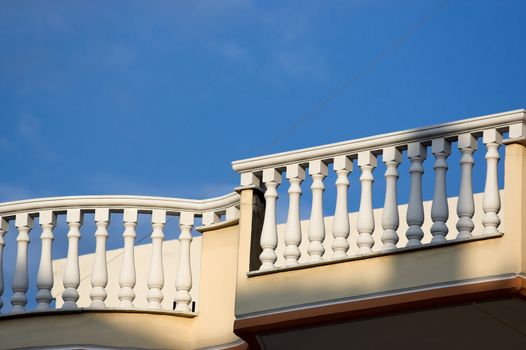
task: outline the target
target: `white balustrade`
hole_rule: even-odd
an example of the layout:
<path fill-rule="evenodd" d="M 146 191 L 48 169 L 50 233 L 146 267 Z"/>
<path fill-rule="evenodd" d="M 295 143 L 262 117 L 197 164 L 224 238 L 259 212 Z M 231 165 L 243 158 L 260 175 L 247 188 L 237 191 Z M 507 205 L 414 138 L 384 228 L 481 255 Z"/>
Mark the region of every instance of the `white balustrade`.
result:
<path fill-rule="evenodd" d="M 136 276 L 134 250 L 135 240 L 136 234 L 135 229 L 138 219 L 138 209 L 129 208 L 124 209 L 123 218 L 124 227 L 123 238 L 124 242 L 123 257 L 119 281 L 120 287 L 119 295 L 118 295 L 120 302 L 119 307 L 125 309 L 132 309 L 135 296 L 134 288 L 136 283 Z"/>
<path fill-rule="evenodd" d="M 447 199 L 446 184 L 446 172 L 448 168 L 447 162 L 447 158 L 451 152 L 451 147 L 450 142 L 443 138 L 432 140 L 432 152 L 434 155 L 436 160 L 434 165 L 435 175 L 434 193 L 431 211 L 431 217 L 433 221 L 433 225 L 431 227 L 432 243 L 442 242 L 446 240 L 446 236 L 448 232 L 448 228 L 446 224 L 449 215 Z"/>
<path fill-rule="evenodd" d="M 1 311 L 4 304 L 2 298 L 4 290 L 4 279 L 3 258 L 3 252 L 5 244 L 4 236 L 7 232 L 9 226 L 8 221 L 1 217 L 0 218 L 0 311 Z"/>
<path fill-rule="evenodd" d="M 277 188 L 281 182 L 281 174 L 275 169 L 265 169 L 263 172 L 263 181 L 266 188 L 265 195 L 266 202 L 263 226 L 261 234 L 260 243 L 262 250 L 260 257 L 261 265 L 260 270 L 274 269 L 277 258 L 275 251 L 278 239 L 277 237 L 276 214 L 276 201 L 278 197 Z"/>
<path fill-rule="evenodd" d="M 362 173 L 360 178 L 361 186 L 361 194 L 357 225 L 358 233 L 357 244 L 359 248 L 359 253 L 362 254 L 370 253 L 375 241 L 372 236 L 375 226 L 374 216 L 372 204 L 372 185 L 374 180 L 373 171 L 377 164 L 377 158 L 372 152 L 368 151 L 358 153 L 358 164 Z"/>
<path fill-rule="evenodd" d="M 402 158 L 401 152 L 394 147 L 383 149 L 383 161 L 386 165 L 386 170 L 385 174 L 386 182 L 386 190 L 382 220 L 383 232 L 381 238 L 383 244 L 382 249 L 383 251 L 395 249 L 399 239 L 398 235 L 396 231 L 399 226 L 399 219 L 397 195 L 397 183 L 399 175 L 398 174 L 397 168 Z"/>
<path fill-rule="evenodd" d="M 347 240 L 350 233 L 350 228 L 347 198 L 349 183 L 348 175 L 352 171 L 353 165 L 352 160 L 345 156 L 338 156 L 334 158 L 333 168 L 337 175 L 337 179 L 335 184 L 337 188 L 336 204 L 333 222 L 332 231 L 334 239 L 332 243 L 333 258 L 339 258 L 346 257 L 349 249 L 349 244 Z"/>
<path fill-rule="evenodd" d="M 498 185 L 498 174 L 499 148 L 502 142 L 502 134 L 493 128 L 489 130 L 485 130 L 483 134 L 483 141 L 487 148 L 486 159 L 486 176 L 485 189 L 483 199 L 483 207 L 484 215 L 483 219 L 484 233 L 489 234 L 497 234 L 500 221 L 498 214 L 501 206 Z"/>
<path fill-rule="evenodd" d="M 323 244 L 325 237 L 325 227 L 323 211 L 323 195 L 324 187 L 323 180 L 328 174 L 328 167 L 322 160 L 317 160 L 309 162 L 309 173 L 312 178 L 312 186 L 311 184 L 312 198 L 311 212 L 308 232 L 309 244 L 307 249 L 309 256 L 309 262 L 318 262 L 322 260 L 322 257 L 325 251 Z"/>
<path fill-rule="evenodd" d="M 16 214 L 15 224 L 18 230 L 17 243 L 18 248 L 17 253 L 15 271 L 12 284 L 12 288 L 13 294 L 11 300 L 12 308 L 12 312 L 23 312 L 27 303 L 27 298 L 26 294 L 28 287 L 28 246 L 30 238 L 29 233 L 33 226 L 33 219 L 28 213 Z"/>
<path fill-rule="evenodd" d="M 53 299 L 51 292 L 53 285 L 52 251 L 52 243 L 54 238 L 53 229 L 56 225 L 56 215 L 51 211 L 43 211 L 39 213 L 39 223 L 42 228 L 41 241 L 41 254 L 39 268 L 37 278 L 37 285 L 38 291 L 36 297 L 37 303 L 38 303 L 36 308 L 40 310 L 45 310 L 50 308 L 50 304 Z"/>
<path fill-rule="evenodd" d="M 287 266 L 297 265 L 301 254 L 299 247 L 302 238 L 300 218 L 300 197 L 302 193 L 301 186 L 302 181 L 305 179 L 305 169 L 300 165 L 296 164 L 287 166 L 286 171 L 286 176 L 290 183 L 290 186 L 288 190 L 289 200 L 288 214 L 284 240 L 286 245 L 284 252 L 285 262 Z"/>
<path fill-rule="evenodd" d="M 105 308 L 104 302 L 107 296 L 105 288 L 108 280 L 107 273 L 106 250 L 106 243 L 108 235 L 107 227 L 110 221 L 110 214 L 109 209 L 105 208 L 96 209 L 95 213 L 96 233 L 95 231 L 96 243 L 95 257 L 91 277 L 91 281 L 92 289 L 90 293 L 90 297 L 92 301 L 90 307 L 93 308 Z"/>
<path fill-rule="evenodd" d="M 427 149 L 419 142 L 415 143 L 409 143 L 407 153 L 411 163 L 409 171 L 411 176 L 410 181 L 410 192 L 406 219 L 408 226 L 406 233 L 408 247 L 416 246 L 420 245 L 424 234 L 422 227 L 424 220 L 424 212 L 422 194 L 422 177 L 424 173 L 423 162 L 427 156 Z"/>
<path fill-rule="evenodd" d="M 150 267 L 147 281 L 149 290 L 148 289 L 147 298 L 150 309 L 161 309 L 161 303 L 164 298 L 162 291 L 164 284 L 164 273 L 162 249 L 164 237 L 163 229 L 166 223 L 166 211 L 162 210 L 153 210 L 152 215 L 152 226 L 153 230 L 151 235 L 152 243 L 152 253 L 150 263 Z"/>
<path fill-rule="evenodd" d="M 458 233 L 457 238 L 467 238 L 472 236 L 472 232 L 475 226 L 472 219 L 475 212 L 475 205 L 472 184 L 472 170 L 474 163 L 473 154 L 477 148 L 477 139 L 470 133 L 459 135 L 458 142 L 458 148 L 462 154 L 460 162 L 461 166 L 461 173 L 459 197 L 457 204 L 457 212 L 459 219 L 456 226 Z"/>
<path fill-rule="evenodd" d="M 77 302 L 79 298 L 78 289 L 80 282 L 80 273 L 78 253 L 78 244 L 81 236 L 79 230 L 83 220 L 83 216 L 80 209 L 71 209 L 67 211 L 66 220 L 69 227 L 69 231 L 67 235 L 68 241 L 68 248 L 66 264 L 63 279 L 64 291 L 62 295 L 63 302 L 62 309 L 72 309 L 77 308 Z"/>
<path fill-rule="evenodd" d="M 175 286 L 177 291 L 175 297 L 176 306 L 175 311 L 186 312 L 191 311 L 190 304 L 192 299 L 189 292 L 192 287 L 192 280 L 190 256 L 190 245 L 192 241 L 191 231 L 194 223 L 194 213 L 182 212 L 180 216 L 180 222 L 179 224 L 181 232 L 179 238 L 179 255 Z"/>

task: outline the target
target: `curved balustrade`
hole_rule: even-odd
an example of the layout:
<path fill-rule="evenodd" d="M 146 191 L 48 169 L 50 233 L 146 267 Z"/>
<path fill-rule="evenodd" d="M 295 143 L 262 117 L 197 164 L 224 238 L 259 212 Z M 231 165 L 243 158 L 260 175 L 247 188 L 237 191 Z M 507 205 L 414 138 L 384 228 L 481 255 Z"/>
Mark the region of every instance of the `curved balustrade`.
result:
<path fill-rule="evenodd" d="M 510 112 L 463 120 L 441 125 L 410 130 L 243 160 L 233 162 L 233 168 L 241 174 L 241 186 L 248 188 L 263 186 L 267 203 L 261 239 L 261 270 L 271 270 L 276 268 L 276 248 L 282 238 L 277 235 L 275 207 L 278 194 L 275 190 L 284 174 L 290 183 L 288 217 L 286 225 L 284 258 L 286 267 L 294 267 L 302 257 L 303 264 L 318 263 L 324 260 L 349 258 L 349 236 L 355 236 L 357 256 L 365 256 L 373 253 L 373 249 L 384 252 L 409 247 L 416 249 L 422 245 L 424 216 L 422 193 L 423 166 L 429 151 L 433 156 L 433 175 L 434 189 L 430 217 L 433 223 L 430 229 L 433 244 L 445 244 L 450 229 L 446 223 L 450 219 L 446 186 L 446 175 L 449 166 L 458 166 L 460 174 L 457 209 L 458 219 L 453 240 L 470 239 L 474 228 L 473 217 L 475 212 L 472 176 L 475 164 L 473 156 L 480 138 L 484 144 L 486 164 L 478 164 L 479 174 L 483 174 L 485 165 L 485 188 L 483 196 L 483 235 L 500 235 L 499 226 L 500 197 L 498 185 L 498 171 L 499 151 L 505 133 L 510 139 L 523 138 L 525 133 L 525 111 L 519 110 Z M 325 225 L 323 215 L 323 193 L 326 186 L 323 181 L 331 164 L 337 175 L 336 209 L 333 220 L 331 254 L 324 256 Z M 374 172 L 379 156 L 386 165 L 383 216 L 381 220 L 383 231 L 381 235 L 381 247 L 374 247 L 375 241 L 372 236 L 376 226 L 372 204 L 375 177 Z M 308 227 L 307 257 L 301 256 L 298 248 L 302 235 L 299 219 L 301 184 L 306 172 L 312 177 L 312 199 L 310 220 Z M 398 165 L 404 161 L 404 154 L 410 164 L 409 202 L 406 218 L 408 228 L 406 232 L 397 232 L 399 225 L 399 206 L 397 201 Z M 359 185 L 350 184 L 360 189 L 360 201 L 355 232 L 350 232 L 347 208 L 348 175 L 355 160 L 361 173 Z M 454 150 L 451 143 L 456 143 L 460 156 L 460 164 L 452 165 L 448 159 Z M 400 246 L 399 237 L 404 234 L 405 247 Z"/>
<path fill-rule="evenodd" d="M 138 214 L 150 215 L 152 231 L 151 236 L 152 241 L 148 275 L 139 280 L 147 281 L 148 292 L 146 297 L 148 308 L 152 310 L 160 310 L 163 299 L 163 288 L 175 288 L 176 312 L 190 313 L 192 280 L 190 246 L 193 238 L 191 232 L 197 218 L 201 218 L 202 226 L 208 226 L 224 221 L 236 219 L 238 214 L 239 194 L 233 193 L 224 196 L 205 200 L 191 200 L 174 198 L 135 196 L 84 196 L 47 198 L 0 203 L 0 312 L 7 301 L 2 299 L 4 288 L 4 273 L 2 256 L 5 249 L 15 249 L 5 245 L 5 235 L 8 234 L 9 222 L 14 220 L 17 231 L 16 245 L 16 260 L 12 284 L 11 313 L 24 312 L 28 303 L 28 288 L 31 283 L 36 285 L 36 310 L 50 310 L 53 300 L 52 292 L 54 279 L 52 261 L 52 249 L 57 217 L 64 214 L 68 228 L 67 239 L 68 245 L 63 278 L 62 309 L 78 309 L 79 287 L 81 280 L 79 262 L 79 240 L 82 236 L 80 231 L 86 213 L 93 213 L 96 229 L 94 233 L 96 242 L 94 254 L 94 261 L 91 272 L 90 309 L 106 309 L 108 276 L 106 243 L 109 235 L 108 230 L 113 214 L 121 214 L 124 228 L 123 236 L 123 256 L 120 271 L 118 297 L 120 309 L 134 309 L 136 277 L 136 263 L 134 253 Z M 165 285 L 163 269 L 163 255 L 164 227 L 170 217 L 179 217 L 179 251 L 176 278 Z M 41 229 L 41 253 L 36 283 L 28 273 L 28 246 L 31 240 L 35 239 L 30 233 L 37 218 Z"/>

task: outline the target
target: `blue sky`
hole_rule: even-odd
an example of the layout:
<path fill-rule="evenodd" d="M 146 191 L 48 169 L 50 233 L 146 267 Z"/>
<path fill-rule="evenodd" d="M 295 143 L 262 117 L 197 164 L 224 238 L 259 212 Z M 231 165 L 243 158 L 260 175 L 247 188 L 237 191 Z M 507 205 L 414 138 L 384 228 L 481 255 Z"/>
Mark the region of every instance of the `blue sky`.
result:
<path fill-rule="evenodd" d="M 232 160 L 524 107 L 526 98 L 525 29 L 526 1 L 450 1 L 402 45 L 313 116 L 299 123 L 292 131 L 284 133 L 302 115 L 360 71 L 424 17 L 439 7 L 443 0 L 423 1 L 231 1 L 158 1 L 152 2 L 130 1 L 3 1 L 0 5 L 0 114 L 2 129 L 0 141 L 4 162 L 0 185 L 1 201 L 44 196 L 87 194 L 135 194 L 192 197 L 218 195 L 228 192 L 239 180 L 229 165 Z"/>

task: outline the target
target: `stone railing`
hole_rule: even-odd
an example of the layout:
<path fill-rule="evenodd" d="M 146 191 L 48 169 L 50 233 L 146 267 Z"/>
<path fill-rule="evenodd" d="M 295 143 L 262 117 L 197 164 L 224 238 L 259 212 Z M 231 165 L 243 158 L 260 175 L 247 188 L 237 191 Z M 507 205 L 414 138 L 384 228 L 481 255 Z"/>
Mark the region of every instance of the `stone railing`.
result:
<path fill-rule="evenodd" d="M 175 281 L 170 281 L 169 285 L 176 289 L 175 298 L 175 311 L 179 313 L 190 313 L 192 280 L 190 260 L 190 247 L 195 219 L 199 218 L 202 226 L 209 226 L 219 222 L 238 219 L 239 196 L 235 193 L 223 196 L 205 200 L 192 200 L 172 198 L 136 196 L 83 196 L 46 198 L 0 203 L 0 311 L 3 305 L 2 296 L 4 289 L 4 274 L 2 254 L 5 248 L 16 249 L 16 262 L 7 262 L 10 269 L 14 264 L 14 271 L 12 283 L 11 313 L 25 312 L 28 301 L 28 284 L 36 284 L 36 310 L 50 311 L 54 299 L 52 293 L 54 281 L 52 259 L 53 232 L 57 224 L 57 216 L 65 216 L 68 231 L 67 236 L 68 245 L 66 263 L 63 278 L 62 309 L 69 310 L 78 308 L 80 276 L 79 261 L 79 240 L 81 236 L 80 230 L 85 213 L 94 214 L 96 244 L 91 276 L 90 308 L 99 310 L 106 308 L 108 276 L 106 254 L 106 245 L 108 237 L 108 225 L 113 214 L 122 214 L 124 228 L 122 265 L 120 271 L 118 296 L 119 302 L 118 308 L 128 310 L 134 309 L 136 277 L 136 263 L 134 255 L 136 229 L 139 213 L 150 217 L 152 231 L 151 236 L 152 242 L 148 276 L 140 276 L 139 280 L 147 282 L 147 310 L 162 310 L 164 278 L 163 269 L 163 251 L 164 229 L 168 217 L 178 217 L 180 230 L 179 238 L 179 253 Z M 37 218 L 41 229 L 41 252 L 37 276 L 28 276 L 28 265 L 33 256 L 28 256 L 28 247 L 30 240 L 30 233 Z M 5 237 L 11 220 L 18 231 L 16 241 L 17 247 L 5 247 Z"/>
<path fill-rule="evenodd" d="M 259 267 L 251 266 L 253 275 L 342 260 L 369 257 L 374 254 L 391 254 L 397 251 L 407 251 L 432 246 L 498 236 L 500 223 L 499 212 L 501 207 L 498 180 L 499 149 L 505 135 L 509 140 L 522 139 L 525 135 L 525 110 L 508 112 L 463 120 L 440 125 L 409 130 L 238 161 L 232 163 L 234 169 L 241 174 L 241 188 L 262 188 L 266 201 L 263 224 L 259 238 L 260 244 Z M 446 172 L 448 168 L 448 158 L 453 150 L 452 143 L 456 143 L 460 156 L 459 175 L 460 189 L 458 194 L 456 232 L 453 238 L 447 240 L 449 214 L 446 187 Z M 373 252 L 375 223 L 372 203 L 373 173 L 380 156 L 385 165 L 385 189 L 382 219 L 381 247 Z M 424 216 L 424 207 L 422 195 L 423 163 L 427 157 L 428 148 L 434 156 L 434 190 L 430 215 L 433 223 L 430 229 L 432 238 L 428 244 L 422 244 Z M 348 206 L 349 175 L 356 160 L 361 172 L 359 210 L 357 215 L 356 252 L 353 257 L 349 254 L 350 228 Z M 324 179 L 328 174 L 330 164 L 337 175 L 336 186 L 336 202 L 332 227 L 332 253 L 327 257 L 324 245 L 326 233 L 323 207 Z M 475 235 L 473 218 L 475 209 L 472 179 L 475 151 L 480 138 L 485 146 L 485 170 L 482 163 L 476 169 L 479 176 L 486 176 L 482 203 L 482 221 L 483 231 Z M 399 205 L 397 201 L 398 166 L 403 160 L 404 153 L 410 163 L 409 198 L 406 218 L 408 230 L 399 234 Z M 312 198 L 308 228 L 307 259 L 300 263 L 302 237 L 300 215 L 301 185 L 308 172 L 312 179 Z M 284 173 L 289 182 L 288 193 L 288 214 L 284 235 L 279 238 L 276 217 L 277 189 Z M 278 240 L 284 240 L 283 252 L 284 266 L 276 266 Z M 398 243 L 400 234 L 406 234 L 407 242 L 403 248 Z"/>

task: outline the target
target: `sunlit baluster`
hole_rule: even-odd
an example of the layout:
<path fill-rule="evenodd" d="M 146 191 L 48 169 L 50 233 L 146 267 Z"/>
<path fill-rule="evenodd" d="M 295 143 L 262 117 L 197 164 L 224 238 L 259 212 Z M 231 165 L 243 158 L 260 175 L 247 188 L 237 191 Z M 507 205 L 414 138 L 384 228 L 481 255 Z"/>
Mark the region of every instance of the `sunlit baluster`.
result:
<path fill-rule="evenodd" d="M 119 295 L 118 295 L 120 302 L 119 307 L 126 309 L 133 309 L 133 302 L 135 298 L 134 288 L 136 283 L 135 258 L 134 255 L 134 246 L 136 234 L 135 228 L 138 220 L 138 210 L 136 209 L 128 208 L 124 210 L 123 217 L 124 227 L 123 238 L 124 242 L 123 257 L 119 281 L 120 287 Z"/>
<path fill-rule="evenodd" d="M 475 211 L 472 184 L 472 170 L 474 162 L 473 155 L 474 152 L 477 148 L 477 139 L 470 134 L 461 134 L 458 139 L 458 148 L 462 153 L 460 162 L 461 166 L 461 175 L 459 195 L 457 206 L 457 212 L 459 219 L 456 225 L 458 232 L 457 238 L 464 238 L 471 237 L 474 226 L 472 219 Z"/>
<path fill-rule="evenodd" d="M 92 301 L 90 307 L 93 308 L 105 308 L 104 302 L 107 296 L 105 289 L 108 280 L 107 273 L 106 250 L 106 242 L 108 235 L 107 226 L 109 225 L 110 217 L 109 209 L 103 208 L 95 209 L 95 216 L 96 230 L 95 234 L 96 242 L 96 247 L 93 267 L 91 277 L 91 281 L 92 289 L 90 293 L 90 297 Z"/>
<path fill-rule="evenodd" d="M 187 312 L 191 311 L 190 304 L 192 299 L 189 292 L 192 286 L 191 262 L 190 251 L 190 245 L 192 241 L 191 231 L 194 223 L 194 213 L 182 212 L 180 216 L 180 223 L 179 223 L 181 231 L 179 238 L 179 254 L 176 278 L 175 284 L 176 290 L 175 300 L 176 304 L 175 311 Z"/>
<path fill-rule="evenodd" d="M 358 163 L 362 173 L 360 178 L 361 184 L 361 194 L 360 205 L 357 222 L 357 229 L 359 234 L 357 240 L 360 254 L 369 253 L 374 244 L 374 240 L 372 236 L 375 226 L 373 209 L 372 204 L 372 185 L 374 180 L 373 171 L 377 164 L 377 157 L 369 151 L 368 151 L 358 153 Z"/>
<path fill-rule="evenodd" d="M 328 167 L 322 160 L 317 160 L 309 162 L 309 173 L 312 178 L 312 183 L 311 187 L 312 195 L 312 202 L 310 220 L 308 228 L 308 233 L 309 243 L 308 248 L 309 258 L 309 262 L 318 262 L 322 260 L 322 257 L 325 251 L 323 244 L 325 237 L 325 226 L 323 214 L 323 197 L 324 187 L 323 180 L 328 174 Z"/>
<path fill-rule="evenodd" d="M 353 170 L 353 162 L 346 156 L 338 156 L 334 158 L 333 168 L 337 175 L 337 179 L 335 183 L 337 190 L 336 204 L 334 217 L 333 221 L 332 232 L 334 239 L 332 243 L 333 257 L 336 258 L 341 258 L 347 256 L 347 252 L 349 248 L 349 244 L 347 241 L 350 231 L 349 215 L 348 210 L 348 201 L 347 197 L 349 185 L 348 175 Z"/>
<path fill-rule="evenodd" d="M 150 266 L 147 283 L 149 289 L 147 295 L 147 299 L 149 303 L 148 308 L 153 309 L 161 309 L 161 303 L 164 298 L 162 291 L 164 285 L 164 281 L 163 258 L 162 249 L 164 237 L 163 230 L 166 220 L 166 211 L 162 210 L 153 210 L 151 219 L 153 230 L 151 237 L 152 241 L 152 253 L 150 262 Z"/>
<path fill-rule="evenodd" d="M 225 221 L 229 221 L 237 219 L 239 219 L 239 208 L 235 206 L 230 206 L 232 207 L 227 208 L 225 212 Z"/>
<path fill-rule="evenodd" d="M 214 224 L 220 222 L 220 216 L 215 212 L 206 212 L 202 214 L 202 225 L 205 226 L 209 226 Z"/>
<path fill-rule="evenodd" d="M 451 151 L 450 142 L 444 139 L 434 139 L 432 142 L 432 152 L 436 158 L 434 166 L 435 174 L 434 196 L 433 197 L 431 212 L 431 216 L 433 223 L 431 230 L 433 237 L 431 242 L 433 243 L 445 241 L 448 230 L 446 223 L 448 219 L 449 214 L 447 198 L 446 183 L 446 173 L 448 168 L 447 159 Z"/>
<path fill-rule="evenodd" d="M 408 207 L 406 216 L 406 220 L 408 224 L 408 228 L 406 232 L 406 236 L 408 241 L 406 246 L 408 247 L 420 245 L 424 235 L 422 227 L 424 220 L 424 213 L 422 195 L 422 178 L 424 171 L 422 164 L 427 156 L 427 148 L 420 143 L 409 143 L 407 153 L 411 163 L 409 171 L 411 176 L 410 193 Z"/>
<path fill-rule="evenodd" d="M 13 294 L 11 300 L 12 308 L 12 312 L 23 312 L 27 303 L 27 298 L 26 294 L 28 287 L 28 258 L 27 253 L 29 241 L 29 233 L 33 226 L 33 219 L 28 213 L 16 214 L 15 224 L 18 230 L 17 243 L 18 247 L 15 270 L 12 286 Z"/>
<path fill-rule="evenodd" d="M 8 226 L 8 221 L 1 217 L 0 218 L 0 312 L 4 304 L 2 298 L 4 290 L 4 289 L 3 256 L 3 251 L 5 243 L 4 238 L 3 238 L 5 234 L 8 230 L 9 224 Z"/>
<path fill-rule="evenodd" d="M 498 214 L 500 210 L 500 195 L 498 187 L 498 168 L 499 154 L 498 150 L 502 141 L 502 134 L 493 129 L 494 130 L 485 130 L 483 133 L 483 141 L 487 148 L 486 159 L 487 167 L 485 187 L 483 198 L 483 207 L 484 215 L 483 219 L 484 233 L 487 234 L 495 234 L 499 233 L 498 228 L 500 221 Z"/>
<path fill-rule="evenodd" d="M 266 187 L 265 195 L 266 202 L 263 226 L 260 241 L 262 252 L 260 255 L 260 259 L 261 263 L 260 270 L 274 269 L 277 258 L 275 251 L 277 245 L 276 207 L 276 201 L 278 197 L 277 188 L 281 182 L 281 173 L 275 169 L 265 169 L 263 172 L 263 181 Z"/>
<path fill-rule="evenodd" d="M 289 202 L 288 215 L 284 238 L 286 246 L 284 252 L 285 262 L 287 266 L 296 265 L 301 254 L 299 247 L 301 240 L 300 208 L 301 184 L 305 177 L 305 169 L 299 164 L 288 165 L 286 169 L 286 176 L 290 184 L 288 191 L 289 197 Z"/>
<path fill-rule="evenodd" d="M 37 278 L 37 285 L 38 291 L 36 295 L 37 305 L 37 309 L 42 310 L 49 309 L 53 298 L 51 292 L 53 285 L 52 251 L 52 243 L 54 238 L 53 233 L 53 229 L 56 224 L 56 215 L 51 211 L 44 211 L 39 213 L 39 223 L 42 227 L 41 242 L 41 252 L 40 263 Z"/>
<path fill-rule="evenodd" d="M 72 309 L 77 308 L 77 302 L 79 298 L 78 289 L 80 282 L 80 274 L 78 252 L 78 244 L 80 237 L 80 231 L 79 229 L 82 224 L 83 219 L 83 215 L 79 209 L 71 209 L 67 211 L 66 219 L 69 227 L 69 231 L 67 236 L 68 240 L 68 248 L 65 272 L 63 278 L 64 292 L 63 290 L 62 298 L 64 302 L 62 308 L 65 309 Z"/>
<path fill-rule="evenodd" d="M 383 161 L 386 165 L 386 170 L 385 174 L 386 182 L 386 190 L 382 221 L 383 232 L 381 238 L 383 244 L 382 249 L 383 251 L 395 249 L 399 239 L 398 235 L 396 231 L 399 226 L 399 217 L 397 195 L 397 183 L 399 175 L 398 174 L 397 168 L 402 158 L 401 152 L 394 147 L 383 149 Z"/>

